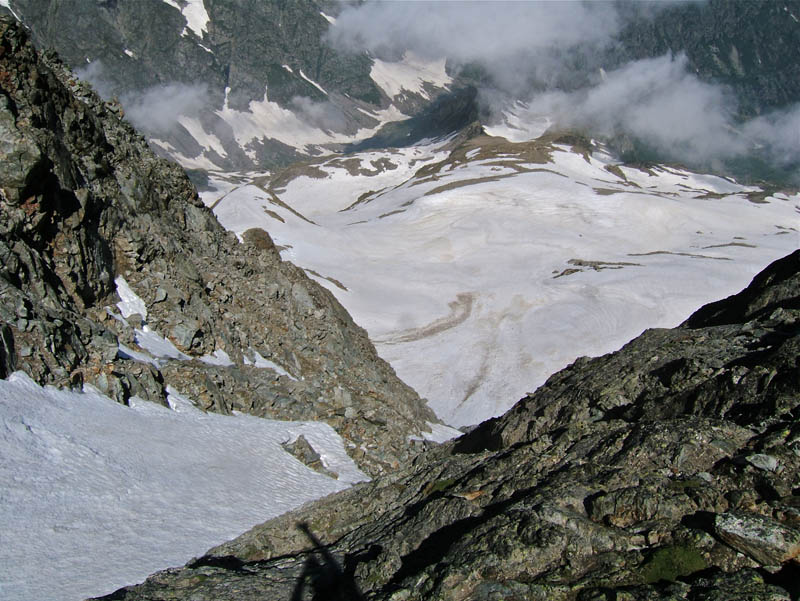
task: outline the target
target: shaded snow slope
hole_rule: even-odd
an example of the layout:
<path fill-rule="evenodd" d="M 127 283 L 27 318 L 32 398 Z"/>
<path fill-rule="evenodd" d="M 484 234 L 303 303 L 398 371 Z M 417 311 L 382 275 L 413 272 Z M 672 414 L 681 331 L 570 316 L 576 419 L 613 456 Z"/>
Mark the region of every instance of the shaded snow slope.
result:
<path fill-rule="evenodd" d="M 347 487 L 351 483 L 366 479 L 345 453 L 339 436 L 326 424 L 307 422 L 278 422 L 242 415 L 231 417 L 200 412 L 188 400 L 173 394 L 170 398 L 173 410 L 142 400 L 127 408 L 93 391 L 80 393 L 40 387 L 20 371 L 0 383 L 0 541 L 0 597 L 6 601 L 74 600 L 109 592 L 142 579 L 154 571 L 181 564 L 258 523 L 314 499 Z M 280 443 L 292 441 L 302 434 L 321 457 L 326 468 L 339 474 L 338 482 L 308 468 L 283 450 Z"/>
<path fill-rule="evenodd" d="M 208 192 L 204 198 L 226 227 L 238 233 L 256 225 L 268 230 L 286 259 L 291 260 L 332 291 L 370 335 L 381 354 L 430 404 L 440 418 L 454 426 L 473 424 L 505 411 L 514 401 L 580 355 L 596 355 L 614 350 L 648 327 L 673 327 L 700 305 L 742 288 L 764 265 L 799 246 L 798 195 L 770 194 L 724 179 L 666 167 L 635 168 L 617 164 L 600 150 L 549 138 L 517 144 L 484 135 L 450 152 L 436 143 L 325 160 L 271 177 L 253 177 L 245 184 L 219 180 L 220 193 Z M 521 120 L 518 129 L 523 137 L 533 129 Z"/>

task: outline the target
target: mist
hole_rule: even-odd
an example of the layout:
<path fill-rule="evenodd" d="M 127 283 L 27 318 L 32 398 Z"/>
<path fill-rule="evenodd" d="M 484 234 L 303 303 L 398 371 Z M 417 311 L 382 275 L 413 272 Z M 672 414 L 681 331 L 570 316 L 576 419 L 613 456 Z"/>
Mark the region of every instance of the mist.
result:
<path fill-rule="evenodd" d="M 207 84 L 187 84 L 176 82 L 153 86 L 140 91 L 128 91 L 121 94 L 119 100 L 125 111 L 126 118 L 138 129 L 149 134 L 162 134 L 170 131 L 177 126 L 179 117 L 184 116 L 195 117 L 206 107 L 210 106 L 210 94 Z M 89 82 L 101 97 L 107 100 L 113 96 L 113 87 L 107 76 L 104 64 L 100 60 L 96 60 L 75 72 L 78 77 Z"/>
<path fill-rule="evenodd" d="M 549 117 L 557 127 L 592 131 L 596 135 L 610 137 L 627 134 L 636 136 L 662 152 L 692 162 L 699 162 L 710 156 L 724 159 L 743 153 L 747 146 L 745 140 L 735 132 L 731 125 L 736 107 L 735 98 L 724 88 L 703 82 L 688 72 L 686 56 L 668 54 L 661 57 L 632 62 L 612 72 L 600 74 L 598 83 L 574 92 L 550 91 L 530 97 L 527 110 L 533 115 Z"/>
<path fill-rule="evenodd" d="M 125 93 L 120 100 L 126 112 L 126 118 L 135 126 L 148 133 L 156 134 L 170 131 L 177 124 L 179 116 L 195 116 L 205 107 L 209 105 L 209 94 L 208 87 L 204 84 L 196 84 L 170 83 L 149 88 L 140 93 Z"/>
<path fill-rule="evenodd" d="M 294 96 L 291 101 L 292 110 L 306 122 L 314 126 L 327 131 L 344 131 L 347 126 L 347 119 L 341 109 L 329 101 L 317 102 L 307 97 L 301 96 Z"/>
<path fill-rule="evenodd" d="M 785 166 L 800 159 L 800 104 L 744 123 L 737 120 L 737 101 L 730 89 L 702 81 L 690 70 L 687 58 L 681 54 L 634 61 L 605 72 L 602 61 L 603 51 L 613 48 L 615 38 L 631 16 L 655 18 L 663 8 L 675 2 L 562 2 L 370 2 L 344 10 L 328 34 L 329 41 L 340 49 L 398 60 L 406 49 L 430 59 L 447 57 L 449 69 L 455 73 L 466 64 L 480 64 L 490 75 L 490 80 L 480 92 L 483 112 L 501 120 L 505 111 L 526 112 L 531 119 L 548 118 L 555 128 L 577 129 L 598 137 L 630 136 L 663 157 L 690 165 L 713 166 L 755 152 L 762 158 Z"/>
<path fill-rule="evenodd" d="M 405 50 L 412 50 L 416 55 L 429 59 L 447 58 L 450 67 L 456 69 L 473 62 L 484 66 L 503 89 L 519 94 L 530 76 L 546 82 L 563 75 L 569 62 L 580 64 L 591 59 L 594 49 L 608 45 L 623 23 L 614 5 L 604 2 L 416 2 L 386 1 L 369 3 L 344 9 L 328 33 L 328 42 L 340 49 L 352 52 L 366 51 L 383 60 L 399 60 Z"/>

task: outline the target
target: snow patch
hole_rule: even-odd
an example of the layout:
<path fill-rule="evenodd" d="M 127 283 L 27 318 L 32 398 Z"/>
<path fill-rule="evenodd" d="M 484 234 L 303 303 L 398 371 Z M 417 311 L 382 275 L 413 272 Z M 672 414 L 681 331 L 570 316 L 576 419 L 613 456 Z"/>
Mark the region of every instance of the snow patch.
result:
<path fill-rule="evenodd" d="M 203 34 L 208 31 L 207 27 L 210 19 L 202 0 L 181 0 L 180 4 L 177 0 L 162 0 L 167 4 L 177 9 L 182 13 L 186 20 L 188 28 L 192 30 L 198 37 L 203 38 Z M 182 35 L 186 34 L 185 28 Z"/>
<path fill-rule="evenodd" d="M 208 133 L 204 130 L 203 126 L 199 120 L 188 116 L 183 115 L 178 118 L 178 122 L 185 128 L 198 144 L 207 150 L 216 152 L 221 157 L 226 157 L 227 153 L 218 137 L 214 134 Z"/>
<path fill-rule="evenodd" d="M 280 375 L 285 376 L 294 381 L 298 380 L 279 365 L 261 356 L 257 351 L 253 351 L 254 361 L 253 363 L 256 368 L 266 368 L 271 369 Z"/>
<path fill-rule="evenodd" d="M 464 433 L 459 430 L 442 424 L 436 424 L 428 421 L 427 424 L 430 428 L 432 432 L 422 432 L 423 439 L 438 443 L 442 443 L 460 436 Z"/>
<path fill-rule="evenodd" d="M 192 358 L 178 350 L 171 341 L 151 329 L 146 325 L 141 329 L 136 329 L 135 334 L 135 342 L 142 348 L 158 358 L 166 359 L 191 360 Z"/>
<path fill-rule="evenodd" d="M 306 76 L 302 70 L 301 68 L 299 71 L 300 76 L 306 81 L 315 87 L 323 93 L 323 94 L 328 95 L 327 91 L 321 86 L 317 83 Z"/>
<path fill-rule="evenodd" d="M 551 119 L 545 116 L 532 113 L 526 104 L 517 101 L 514 107 L 502 112 L 502 118 L 497 122 L 484 127 L 484 131 L 491 136 L 502 137 L 512 142 L 519 143 L 536 139 L 543 135 L 552 124 Z"/>
<path fill-rule="evenodd" d="M 125 319 L 134 314 L 138 314 L 142 317 L 142 321 L 147 319 L 147 310 L 145 302 L 132 290 L 126 281 L 122 276 L 116 276 L 115 283 L 117 287 L 117 293 L 121 300 L 116 305 Z"/>
<path fill-rule="evenodd" d="M 448 86 L 452 81 L 445 68 L 446 59 L 432 60 L 426 60 L 416 55 L 408 50 L 401 61 L 395 62 L 387 62 L 375 58 L 369 75 L 377 85 L 391 98 L 407 93 L 417 94 L 425 98 L 431 98 L 424 88 L 423 84 L 428 83 L 441 88 Z"/>
<path fill-rule="evenodd" d="M 313 126 L 291 111 L 283 108 L 268 99 L 267 89 L 261 101 L 250 101 L 247 112 L 234 110 L 226 102 L 221 110 L 216 111 L 217 115 L 231 127 L 237 144 L 244 149 L 250 142 L 267 138 L 276 140 L 292 147 L 305 154 L 309 154 L 309 148 L 326 144 L 353 142 L 370 137 L 386 122 L 406 118 L 396 107 L 392 106 L 375 114 L 378 124 L 372 128 L 363 128 L 351 135 L 327 131 Z M 182 160 L 178 159 L 181 164 L 186 166 Z"/>
<path fill-rule="evenodd" d="M 130 359 L 142 363 L 153 365 L 155 368 L 160 369 L 161 365 L 159 361 L 150 355 L 146 353 L 133 349 L 123 344 L 119 344 L 118 354 L 121 358 Z"/>
<path fill-rule="evenodd" d="M 128 408 L 88 388 L 82 393 L 39 386 L 19 371 L 0 383 L 0 481 L 4 482 L 0 503 L 0 530 L 4 538 L 0 550 L 0 587 L 4 601 L 27 601 L 31 599 L 80 599 L 101 595 L 141 581 L 155 571 L 182 564 L 255 525 L 305 503 L 367 479 L 346 454 L 341 438 L 326 424 L 310 422 L 280 422 L 253 417 L 207 414 L 195 409 L 192 402 L 170 389 L 169 401 L 174 410 L 134 398 Z M 339 475 L 338 481 L 311 470 L 283 450 L 281 443 L 303 435 L 322 457 L 324 465 Z"/>
<path fill-rule="evenodd" d="M 201 361 L 209 365 L 220 366 L 233 366 L 234 364 L 229 355 L 223 349 L 216 349 L 213 354 L 200 357 L 200 361 Z"/>

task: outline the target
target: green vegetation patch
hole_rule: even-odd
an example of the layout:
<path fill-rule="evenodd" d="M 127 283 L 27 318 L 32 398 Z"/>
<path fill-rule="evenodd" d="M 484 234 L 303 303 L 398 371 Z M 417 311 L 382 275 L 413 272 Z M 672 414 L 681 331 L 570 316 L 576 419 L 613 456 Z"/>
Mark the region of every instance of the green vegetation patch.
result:
<path fill-rule="evenodd" d="M 653 553 L 642 567 L 641 575 L 644 583 L 654 583 L 662 580 L 673 581 L 701 570 L 705 569 L 709 566 L 702 554 L 696 548 L 679 545 L 659 549 Z"/>

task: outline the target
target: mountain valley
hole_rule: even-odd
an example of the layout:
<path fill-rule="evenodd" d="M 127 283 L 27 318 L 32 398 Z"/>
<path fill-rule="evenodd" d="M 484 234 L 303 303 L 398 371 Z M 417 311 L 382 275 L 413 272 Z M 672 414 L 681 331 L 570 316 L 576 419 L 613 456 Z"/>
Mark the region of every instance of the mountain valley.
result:
<path fill-rule="evenodd" d="M 9 599 L 634 599 L 797 599 L 800 550 L 797 408 L 800 215 L 796 145 L 800 95 L 793 82 L 800 2 L 754 2 L 741 10 L 717 0 L 648 7 L 634 3 L 507 4 L 488 19 L 484 3 L 343 3 L 324 0 L 170 0 L 112 1 L 0 0 L 0 69 L 0 419 L 0 531 L 0 596 Z M 509 35 L 495 45 L 497 26 Z"/>

